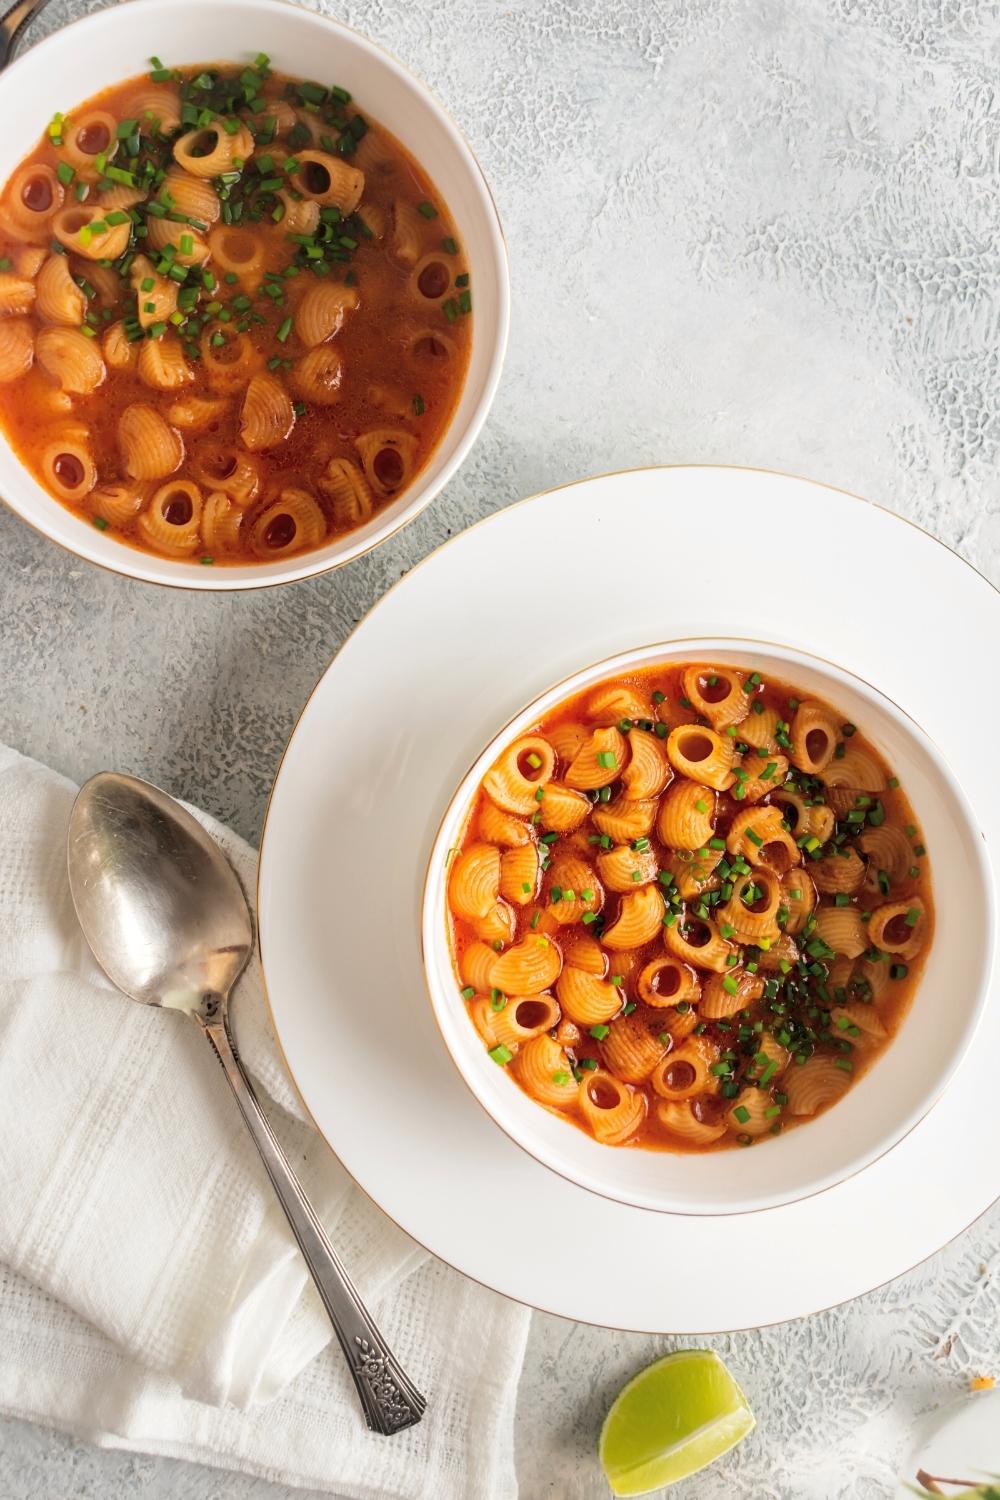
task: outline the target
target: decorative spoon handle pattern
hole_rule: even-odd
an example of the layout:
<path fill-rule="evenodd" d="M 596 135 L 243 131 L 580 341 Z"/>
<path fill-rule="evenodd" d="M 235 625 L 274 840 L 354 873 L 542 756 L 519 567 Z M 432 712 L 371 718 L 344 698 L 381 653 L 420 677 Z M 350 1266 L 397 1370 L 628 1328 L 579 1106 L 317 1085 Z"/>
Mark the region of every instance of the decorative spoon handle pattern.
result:
<path fill-rule="evenodd" d="M 396 1360 L 366 1308 L 303 1191 L 264 1114 L 240 1063 L 227 1020 L 202 1020 L 203 1029 L 215 1051 L 330 1318 L 358 1391 L 369 1429 L 388 1436 L 420 1422 L 427 1403 Z"/>

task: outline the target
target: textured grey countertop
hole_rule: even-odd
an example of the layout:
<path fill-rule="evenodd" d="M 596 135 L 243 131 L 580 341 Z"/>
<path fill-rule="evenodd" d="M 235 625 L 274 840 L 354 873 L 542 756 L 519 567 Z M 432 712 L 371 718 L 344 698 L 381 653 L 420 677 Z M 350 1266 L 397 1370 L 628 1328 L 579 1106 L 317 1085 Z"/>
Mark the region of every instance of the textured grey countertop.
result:
<path fill-rule="evenodd" d="M 522 495 L 594 472 L 652 462 L 717 461 L 791 470 L 865 494 L 924 524 L 1000 584 L 996 459 L 1000 445 L 998 180 L 1000 7 L 985 0 L 346 0 L 322 5 L 385 44 L 432 84 L 464 128 L 495 190 L 511 249 L 515 309 L 509 358 L 496 406 L 472 458 L 431 511 L 373 555 L 317 581 L 238 597 L 190 596 L 131 583 L 76 562 L 0 511 L 0 738 L 79 780 L 108 765 L 144 775 L 207 808 L 254 841 L 280 751 L 307 693 L 346 633 L 394 580 L 457 529 Z M 705 1500 L 866 1500 L 887 1496 L 908 1428 L 923 1413 L 963 1392 L 969 1373 L 1000 1366 L 999 1210 L 926 1265 L 852 1305 L 789 1326 L 712 1340 L 748 1389 L 760 1426 L 734 1457 L 682 1490 Z M 671 1341 L 621 1335 L 536 1316 L 521 1390 L 517 1444 L 525 1500 L 591 1500 L 606 1494 L 592 1450 L 609 1394 Z M 0 1423 L 0 1500 L 143 1496 L 145 1500 L 280 1499 L 274 1486 L 179 1463 L 98 1451 L 23 1423 Z M 60 0 L 34 34 L 94 6 Z M 150 48 L 169 56 L 169 38 L 150 37 Z"/>

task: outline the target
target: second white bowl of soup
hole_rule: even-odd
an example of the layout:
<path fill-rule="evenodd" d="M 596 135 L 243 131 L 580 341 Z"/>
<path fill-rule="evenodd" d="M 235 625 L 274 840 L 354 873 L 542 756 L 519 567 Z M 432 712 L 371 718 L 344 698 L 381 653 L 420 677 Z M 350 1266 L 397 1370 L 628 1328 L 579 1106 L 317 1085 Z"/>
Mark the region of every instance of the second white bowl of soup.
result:
<path fill-rule="evenodd" d="M 832 664 L 772 643 L 709 639 L 647 647 L 588 668 L 535 700 L 489 744 L 456 792 L 435 843 L 424 892 L 423 945 L 432 1005 L 445 1042 L 470 1088 L 501 1128 L 538 1160 L 587 1189 L 646 1209 L 727 1215 L 775 1206 L 821 1191 L 865 1167 L 896 1144 L 934 1104 L 971 1043 L 985 1000 L 995 928 L 991 875 L 975 818 L 951 772 L 919 727 L 877 689 Z"/>
<path fill-rule="evenodd" d="M 0 78 L 7 128 L 0 145 L 0 432 L 0 492 L 24 520 L 87 560 L 144 580 L 196 588 L 254 588 L 310 576 L 366 552 L 415 516 L 453 475 L 479 433 L 499 380 L 510 312 L 506 256 L 496 210 L 479 167 L 451 119 L 426 88 L 382 49 L 327 17 L 270 0 L 136 0 L 78 21 L 34 48 Z"/>

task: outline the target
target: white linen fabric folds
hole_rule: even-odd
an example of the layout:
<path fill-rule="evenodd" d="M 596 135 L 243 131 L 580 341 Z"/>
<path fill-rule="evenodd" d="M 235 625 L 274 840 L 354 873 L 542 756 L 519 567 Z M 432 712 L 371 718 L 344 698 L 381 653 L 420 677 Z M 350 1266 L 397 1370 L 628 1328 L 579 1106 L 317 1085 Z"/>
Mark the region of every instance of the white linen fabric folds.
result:
<path fill-rule="evenodd" d="M 92 958 L 76 921 L 66 879 L 64 838 L 75 787 L 40 765 L 0 746 L 0 1409 L 109 1445 L 184 1457 L 346 1496 L 491 1500 L 514 1495 L 512 1411 L 530 1315 L 436 1262 L 399 1231 L 355 1186 L 304 1117 L 271 1034 L 256 960 L 233 993 L 233 1020 L 240 1051 L 274 1127 L 362 1294 L 430 1406 L 422 1424 L 388 1440 L 368 1433 L 332 1331 L 211 1050 L 185 1017 L 132 1004 L 113 989 Z M 194 809 L 222 846 L 248 891 L 253 890 L 254 850 Z"/>

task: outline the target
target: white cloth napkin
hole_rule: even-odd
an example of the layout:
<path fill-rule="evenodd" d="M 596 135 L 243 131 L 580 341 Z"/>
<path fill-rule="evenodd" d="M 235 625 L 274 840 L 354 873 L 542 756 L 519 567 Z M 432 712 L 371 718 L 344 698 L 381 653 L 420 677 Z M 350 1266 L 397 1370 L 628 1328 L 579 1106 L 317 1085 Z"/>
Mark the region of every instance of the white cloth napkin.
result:
<path fill-rule="evenodd" d="M 109 1445 L 170 1454 L 368 1500 L 459 1500 L 514 1496 L 512 1410 L 530 1314 L 436 1263 L 390 1223 L 356 1187 L 304 1119 L 269 1030 L 256 962 L 239 983 L 232 1008 L 238 1044 L 279 1135 L 352 1275 L 430 1406 L 420 1426 L 388 1439 L 368 1434 L 330 1327 L 209 1047 L 185 1018 L 129 1003 L 112 988 L 92 959 L 74 916 L 65 874 L 65 831 L 75 787 L 49 770 L 0 746 L 0 1409 Z M 205 815 L 195 813 L 225 849 L 248 891 L 253 889 L 254 851 Z"/>

